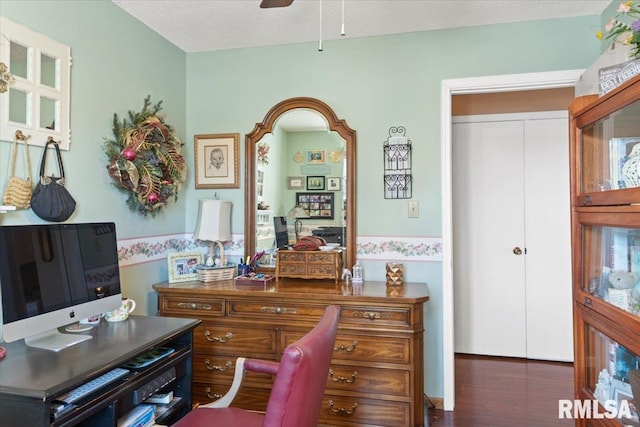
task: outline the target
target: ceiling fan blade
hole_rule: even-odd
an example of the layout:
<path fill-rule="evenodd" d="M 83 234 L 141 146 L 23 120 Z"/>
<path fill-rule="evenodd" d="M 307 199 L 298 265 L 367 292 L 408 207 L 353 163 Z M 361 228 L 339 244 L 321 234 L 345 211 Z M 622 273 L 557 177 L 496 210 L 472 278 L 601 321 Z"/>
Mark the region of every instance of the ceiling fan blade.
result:
<path fill-rule="evenodd" d="M 292 4 L 293 0 L 262 0 L 260 4 L 261 9 L 262 8 L 267 8 L 284 7 L 288 6 Z"/>

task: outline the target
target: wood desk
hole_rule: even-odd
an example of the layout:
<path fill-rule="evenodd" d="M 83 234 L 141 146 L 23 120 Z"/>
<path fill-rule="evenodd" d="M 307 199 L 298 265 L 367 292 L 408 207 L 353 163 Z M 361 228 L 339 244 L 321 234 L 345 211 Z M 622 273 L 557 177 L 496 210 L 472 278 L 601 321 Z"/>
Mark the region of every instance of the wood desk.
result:
<path fill-rule="evenodd" d="M 23 340 L 2 344 L 7 350 L 7 357 L 0 361 L 0 403 L 1 425 L 6 426 L 47 426 L 60 427 L 81 424 L 96 427 L 114 427 L 118 419 L 136 406 L 134 394 L 168 371 L 175 371 L 175 378 L 164 388 L 164 392 L 173 391 L 175 396 L 182 398 L 178 405 L 157 422 L 173 423 L 191 409 L 191 363 L 192 331 L 200 322 L 194 319 L 166 318 L 154 316 L 139 316 L 131 315 L 126 321 L 114 323 L 102 322 L 88 332 L 93 338 L 57 352 L 27 347 Z M 106 386 L 88 399 L 77 402 L 77 407 L 54 420 L 51 417 L 53 402 L 57 397 L 116 367 L 157 346 L 170 346 L 175 348 L 174 353 L 142 370 L 137 370 L 122 379 Z"/>

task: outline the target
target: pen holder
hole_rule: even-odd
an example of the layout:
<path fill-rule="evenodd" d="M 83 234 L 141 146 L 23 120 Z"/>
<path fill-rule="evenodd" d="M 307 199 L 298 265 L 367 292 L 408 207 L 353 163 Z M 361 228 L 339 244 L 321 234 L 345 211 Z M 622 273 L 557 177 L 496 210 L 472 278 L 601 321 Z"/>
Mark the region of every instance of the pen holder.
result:
<path fill-rule="evenodd" d="M 253 272 L 254 269 L 249 265 L 247 264 L 241 264 L 239 265 L 238 266 L 238 274 L 239 276 L 243 276 L 247 275 L 252 272 Z"/>

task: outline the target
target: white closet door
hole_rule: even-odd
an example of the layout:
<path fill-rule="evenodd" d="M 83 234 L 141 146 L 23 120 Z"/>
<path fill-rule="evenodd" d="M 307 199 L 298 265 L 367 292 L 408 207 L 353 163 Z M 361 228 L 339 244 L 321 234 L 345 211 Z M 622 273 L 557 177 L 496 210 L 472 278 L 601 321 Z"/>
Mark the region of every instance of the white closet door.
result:
<path fill-rule="evenodd" d="M 455 347 L 456 352 L 550 360 L 572 361 L 572 342 L 568 154 L 567 117 L 556 113 L 508 115 L 508 120 L 483 122 L 455 123 L 453 129 L 453 196 Z M 522 248 L 523 255 L 513 254 L 514 247 Z"/>
<path fill-rule="evenodd" d="M 571 274 L 569 167 L 568 128 L 566 119 L 525 120 L 525 157 L 526 161 L 525 186 L 525 231 L 527 251 L 526 260 L 526 293 L 527 357 L 533 359 L 573 361 Z"/>
<path fill-rule="evenodd" d="M 523 124 L 518 122 L 501 122 L 497 123 L 463 123 L 453 125 L 453 199 L 455 351 L 463 353 L 520 357 L 526 357 L 525 310 L 525 255 L 514 255 L 514 247 L 524 248 L 524 233 L 523 210 L 524 202 L 523 143 Z"/>

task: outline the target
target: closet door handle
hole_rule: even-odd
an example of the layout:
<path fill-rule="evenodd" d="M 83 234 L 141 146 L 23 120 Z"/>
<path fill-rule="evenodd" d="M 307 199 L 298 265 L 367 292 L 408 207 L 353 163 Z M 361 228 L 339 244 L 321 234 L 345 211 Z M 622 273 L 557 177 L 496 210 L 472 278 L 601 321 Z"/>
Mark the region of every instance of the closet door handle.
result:
<path fill-rule="evenodd" d="M 513 249 L 513 253 L 516 255 L 521 255 L 523 252 L 521 248 L 520 247 L 516 247 Z"/>

